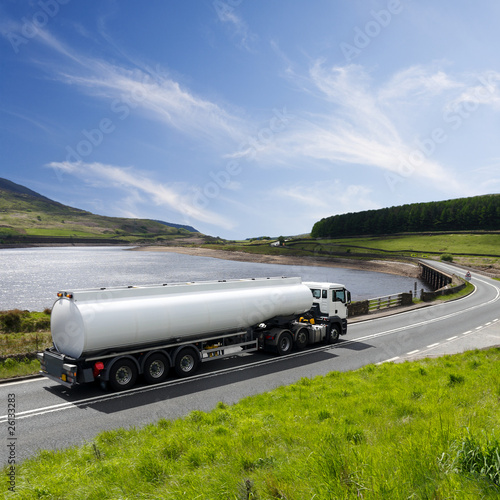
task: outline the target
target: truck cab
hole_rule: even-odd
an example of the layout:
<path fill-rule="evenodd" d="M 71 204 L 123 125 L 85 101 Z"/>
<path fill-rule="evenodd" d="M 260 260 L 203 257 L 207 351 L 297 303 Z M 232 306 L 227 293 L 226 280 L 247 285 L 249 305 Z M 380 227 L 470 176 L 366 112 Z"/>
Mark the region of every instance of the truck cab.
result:
<path fill-rule="evenodd" d="M 343 285 L 334 283 L 322 282 L 305 282 L 304 284 L 310 288 L 313 298 L 313 304 L 312 311 L 313 315 L 319 319 L 320 317 L 327 321 L 331 318 L 337 317 L 343 320 L 347 319 L 348 313 L 347 307 L 351 301 L 351 297 L 350 293 Z"/>

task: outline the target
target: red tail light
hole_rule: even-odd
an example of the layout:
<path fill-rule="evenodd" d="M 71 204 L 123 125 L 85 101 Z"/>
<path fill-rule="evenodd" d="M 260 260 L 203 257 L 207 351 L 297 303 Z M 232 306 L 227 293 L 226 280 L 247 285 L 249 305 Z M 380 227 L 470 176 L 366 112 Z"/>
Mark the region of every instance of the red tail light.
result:
<path fill-rule="evenodd" d="M 93 370 L 93 374 L 95 379 L 100 373 L 100 372 L 104 370 L 104 363 L 102 362 L 96 362 L 94 365 Z"/>

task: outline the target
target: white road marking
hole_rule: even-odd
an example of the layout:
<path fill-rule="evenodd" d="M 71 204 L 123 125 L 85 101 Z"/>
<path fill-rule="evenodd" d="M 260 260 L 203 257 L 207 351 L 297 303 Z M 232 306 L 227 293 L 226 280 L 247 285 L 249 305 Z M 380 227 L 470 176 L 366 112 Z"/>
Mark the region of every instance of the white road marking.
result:
<path fill-rule="evenodd" d="M 4 383 L 0 383 L 0 388 L 7 387 L 15 385 L 23 384 L 33 382 L 38 382 L 43 380 L 47 380 L 42 377 L 34 377 L 29 379 L 17 381 L 8 382 Z"/>
<path fill-rule="evenodd" d="M 384 363 L 389 363 L 397 360 L 401 358 L 398 356 L 395 357 L 391 358 L 377 363 L 377 365 L 380 365 Z"/>

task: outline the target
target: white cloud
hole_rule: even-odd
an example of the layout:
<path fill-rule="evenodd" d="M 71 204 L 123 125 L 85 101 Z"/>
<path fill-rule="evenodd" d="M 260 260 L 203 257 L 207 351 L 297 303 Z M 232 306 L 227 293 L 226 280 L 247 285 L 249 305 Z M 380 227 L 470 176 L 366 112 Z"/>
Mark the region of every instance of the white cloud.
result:
<path fill-rule="evenodd" d="M 127 118 L 131 113 L 142 112 L 151 118 L 188 135 L 196 136 L 198 139 L 203 137 L 210 142 L 216 139 L 238 141 L 243 137 L 239 132 L 241 125 L 238 119 L 230 114 L 215 103 L 195 95 L 175 81 L 165 76 L 159 71 L 145 71 L 138 69 L 131 70 L 123 67 L 113 66 L 105 62 L 92 61 L 87 64 L 93 69 L 90 73 L 66 72 L 59 75 L 60 79 L 69 85 L 78 85 L 83 91 L 109 101 L 111 109 L 122 119 Z"/>
<path fill-rule="evenodd" d="M 346 184 L 338 180 L 331 181 L 311 182 L 306 185 L 300 184 L 292 184 L 271 190 L 268 196 L 278 200 L 275 204 L 279 206 L 294 207 L 294 212 L 300 215 L 302 219 L 308 222 L 318 220 L 324 217 L 344 213 L 379 208 L 378 204 L 371 199 L 372 189 L 366 186 L 358 184 Z"/>
<path fill-rule="evenodd" d="M 388 174 L 425 182 L 430 181 L 448 194 L 463 195 L 468 187 L 457 180 L 454 169 L 441 163 L 436 154 L 441 144 L 436 143 L 431 147 L 422 147 L 423 135 L 432 133 L 434 129 L 446 125 L 442 119 L 421 133 L 422 128 L 415 124 L 412 116 L 405 115 L 406 106 L 414 101 L 416 95 L 428 104 L 430 110 L 435 105 L 434 96 L 439 96 L 441 108 L 443 99 L 455 97 L 465 84 L 438 70 L 427 71 L 422 67 L 414 67 L 400 73 L 381 85 L 375 86 L 369 74 L 359 65 L 338 66 L 330 68 L 325 67 L 323 61 L 318 60 L 311 66 L 307 81 L 302 75 L 296 78 L 303 91 L 316 95 L 319 103 L 324 102 L 324 110 L 307 114 L 292 110 L 297 117 L 292 124 L 274 137 L 272 143 L 255 153 L 261 163 L 270 165 L 281 164 L 286 158 L 288 165 L 312 164 L 317 170 L 336 167 L 336 174 L 346 164 L 361 168 L 367 166 L 379 171 L 382 179 Z"/>
<path fill-rule="evenodd" d="M 448 104 L 447 109 L 456 109 L 462 106 L 467 107 L 466 111 L 473 112 L 480 105 L 486 105 L 491 107 L 496 110 L 500 110 L 500 73 L 491 71 L 484 74 L 475 75 L 472 82 L 468 85 L 464 85 L 459 96 Z"/>
<path fill-rule="evenodd" d="M 54 79 L 76 87 L 82 92 L 108 101 L 111 110 L 123 120 L 133 113 L 139 113 L 188 135 L 195 137 L 199 140 L 203 138 L 210 144 L 227 144 L 242 141 L 245 135 L 242 130 L 244 126 L 240 119 L 216 103 L 199 96 L 171 77 L 165 69 L 158 65 L 154 68 L 149 67 L 140 61 L 134 61 L 129 64 L 112 64 L 104 60 L 88 57 L 76 51 L 62 42 L 45 29 L 39 28 L 35 39 L 63 57 L 69 64 L 47 65 Z M 120 54 L 126 59 L 126 54 Z"/>
<path fill-rule="evenodd" d="M 46 166 L 54 169 L 58 172 L 75 176 L 94 186 L 119 189 L 126 192 L 125 204 L 128 208 L 127 217 L 134 213 L 133 207 L 138 203 L 146 203 L 165 207 L 188 218 L 207 223 L 226 229 L 231 229 L 235 224 L 227 218 L 206 209 L 199 201 L 197 190 L 190 186 L 178 183 L 171 185 L 159 183 L 130 167 L 122 167 L 97 163 L 71 162 L 52 162 Z"/>
<path fill-rule="evenodd" d="M 220 21 L 230 27 L 232 31 L 232 35 L 239 40 L 238 45 L 243 48 L 253 53 L 253 46 L 258 39 L 257 35 L 251 31 L 246 23 L 236 12 L 235 8 L 219 0 L 215 0 L 213 4 Z"/>
<path fill-rule="evenodd" d="M 462 88 L 463 84 L 455 80 L 439 68 L 429 67 L 421 65 L 415 65 L 398 72 L 383 86 L 378 93 L 378 99 L 382 102 L 387 102 L 389 105 L 399 100 L 415 104 L 422 101 L 427 101 L 436 96 L 452 90 Z"/>

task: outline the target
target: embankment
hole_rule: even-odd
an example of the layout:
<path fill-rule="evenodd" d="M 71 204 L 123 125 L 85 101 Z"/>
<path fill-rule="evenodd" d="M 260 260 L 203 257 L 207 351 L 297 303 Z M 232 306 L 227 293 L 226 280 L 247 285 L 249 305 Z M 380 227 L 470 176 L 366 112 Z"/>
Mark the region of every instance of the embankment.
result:
<path fill-rule="evenodd" d="M 419 269 L 418 265 L 408 262 L 376 260 L 345 259 L 339 258 L 277 255 L 257 254 L 235 251 L 227 251 L 214 249 L 195 247 L 167 246 L 145 246 L 141 247 L 136 247 L 132 250 L 143 251 L 170 252 L 191 255 L 246 262 L 250 262 L 272 264 L 278 264 L 292 266 L 315 266 L 353 269 L 393 274 L 411 277 L 418 277 L 419 273 Z"/>

